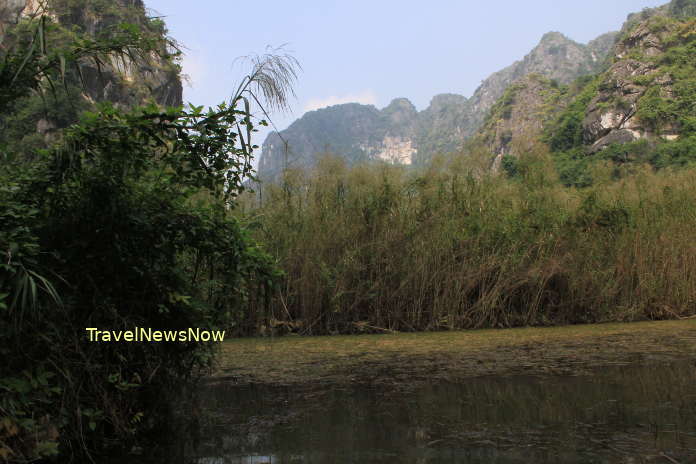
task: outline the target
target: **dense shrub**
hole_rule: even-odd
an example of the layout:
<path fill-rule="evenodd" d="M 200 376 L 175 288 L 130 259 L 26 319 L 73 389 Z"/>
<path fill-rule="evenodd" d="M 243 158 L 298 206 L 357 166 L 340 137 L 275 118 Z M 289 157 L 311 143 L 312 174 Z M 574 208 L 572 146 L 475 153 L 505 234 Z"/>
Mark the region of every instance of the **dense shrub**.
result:
<path fill-rule="evenodd" d="M 211 342 L 90 342 L 86 327 L 113 331 L 149 328 L 156 330 L 218 329 L 241 332 L 255 332 L 258 324 L 248 307 L 258 309 L 278 275 L 272 259 L 257 246 L 242 223 L 230 214 L 251 170 L 253 120 L 244 101 L 255 84 L 282 105 L 288 81 L 278 82 L 290 71 L 279 57 L 257 61 L 254 72 L 244 80 L 231 104 L 204 112 L 202 107 L 164 109 L 152 106 L 124 112 L 104 103 L 93 112 L 83 113 L 80 122 L 65 129 L 48 149 L 30 150 L 31 158 L 17 157 L 12 144 L 1 146 L 5 162 L 0 165 L 0 394 L 0 460 L 28 462 L 60 454 L 60 460 L 90 460 L 114 446 L 127 447 L 143 437 L 140 433 L 163 426 L 171 400 L 211 365 L 215 344 Z M 62 79 L 62 69 L 84 59 L 104 59 L 104 54 L 156 53 L 135 27 L 124 27 L 124 37 L 99 41 L 79 39 L 51 51 L 25 45 L 45 38 L 45 17 L 27 25 L 28 39 L 5 49 L 0 65 L 0 108 L 17 117 L 17 102 Z M 11 76 L 24 74 L 27 79 L 15 80 Z M 70 91 L 56 98 L 71 99 Z"/>
<path fill-rule="evenodd" d="M 248 204 L 245 211 L 260 221 L 258 237 L 279 260 L 285 274 L 281 292 L 275 297 L 268 323 L 278 329 L 313 334 L 375 330 L 427 330 L 652 319 L 696 314 L 696 248 L 691 237 L 696 223 L 696 170 L 654 172 L 640 167 L 616 180 L 611 163 L 592 167 L 593 185 L 585 189 L 563 188 L 547 156 L 525 155 L 517 161 L 515 178 L 486 174 L 462 159 L 432 165 L 423 173 L 392 166 L 367 165 L 347 169 L 339 159 L 327 158 L 310 174 L 294 173 L 279 184 L 265 188 L 262 204 Z"/>

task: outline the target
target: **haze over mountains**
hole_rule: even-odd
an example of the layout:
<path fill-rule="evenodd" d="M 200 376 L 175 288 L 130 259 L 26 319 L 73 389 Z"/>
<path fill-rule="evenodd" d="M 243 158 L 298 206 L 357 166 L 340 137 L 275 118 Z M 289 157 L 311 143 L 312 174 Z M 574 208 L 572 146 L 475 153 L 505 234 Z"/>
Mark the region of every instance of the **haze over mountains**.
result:
<path fill-rule="evenodd" d="M 538 45 L 523 59 L 487 77 L 470 98 L 454 94 L 435 95 L 427 108 L 419 113 L 407 98 L 397 98 L 381 111 L 373 106 L 354 103 L 343 104 L 308 112 L 280 133 L 271 132 L 264 142 L 259 167 L 260 177 L 272 177 L 285 167 L 310 167 L 317 154 L 328 152 L 337 153 L 351 161 L 375 159 L 404 164 L 418 164 L 438 153 L 446 153 L 456 149 L 480 127 L 487 113 L 509 85 L 525 75 L 536 73 L 565 85 L 580 76 L 597 73 L 605 64 L 618 32 L 608 32 L 585 44 L 576 43 L 559 32 L 549 32 L 542 37 Z"/>
<path fill-rule="evenodd" d="M 533 86 L 538 95 L 543 78 L 549 81 L 542 85 L 543 90 L 554 94 L 557 84 L 566 85 L 583 76 L 597 75 L 613 66 L 611 73 L 625 79 L 633 73 L 644 74 L 651 70 L 645 60 L 626 64 L 628 49 L 638 48 L 649 55 L 664 52 L 667 39 L 648 30 L 638 33 L 633 42 L 625 42 L 615 49 L 620 32 L 608 32 L 585 44 L 574 42 L 559 32 L 549 32 L 542 37 L 538 45 L 522 59 L 491 75 L 483 81 L 470 98 L 454 94 L 435 95 L 426 109 L 419 112 L 407 98 L 397 98 L 381 110 L 373 106 L 354 103 L 343 104 L 308 112 L 280 133 L 271 132 L 263 144 L 259 165 L 259 178 L 273 178 L 286 167 L 301 168 L 311 167 L 319 154 L 330 152 L 343 157 L 350 162 L 373 160 L 402 164 L 421 164 L 436 154 L 444 154 L 461 149 L 463 142 L 481 130 L 490 111 L 510 86 L 533 74 L 540 77 Z M 612 138 L 602 139 L 607 135 L 603 129 L 591 129 L 592 124 L 600 126 L 612 118 L 633 117 L 637 111 L 637 102 L 646 89 L 633 86 L 628 92 L 630 111 L 622 116 L 615 112 L 611 115 L 603 114 L 608 101 L 588 111 L 588 118 L 599 118 L 599 122 L 588 121 L 585 142 L 594 144 L 603 139 L 594 150 L 613 142 L 625 142 L 640 138 L 644 133 L 634 130 L 612 131 Z M 679 9 L 688 8 L 689 2 L 674 1 L 667 5 L 630 15 L 622 30 L 624 35 L 651 16 L 667 15 Z M 575 95 L 567 94 L 554 103 L 558 109 L 569 103 Z M 490 149 L 499 148 L 495 155 L 502 156 L 499 139 L 498 145 L 489 143 Z M 538 98 L 534 101 L 528 99 L 528 104 L 539 106 L 543 102 Z M 624 60 L 623 69 L 618 69 L 614 63 Z M 497 137 L 490 134 L 490 123 L 487 136 L 489 142 Z M 541 121 L 537 121 L 535 134 L 541 130 Z M 514 129 L 514 125 L 508 121 L 507 130 Z M 673 127 L 668 136 L 677 137 Z M 637 127 L 637 118 L 632 118 L 633 125 Z"/>

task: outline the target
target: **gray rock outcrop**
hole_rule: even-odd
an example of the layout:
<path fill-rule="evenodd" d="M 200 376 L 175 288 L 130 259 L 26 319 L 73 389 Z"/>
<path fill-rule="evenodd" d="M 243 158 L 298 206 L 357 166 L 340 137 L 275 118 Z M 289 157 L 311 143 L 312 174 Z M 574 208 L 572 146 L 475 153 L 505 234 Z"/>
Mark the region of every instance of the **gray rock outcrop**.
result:
<path fill-rule="evenodd" d="M 639 101 L 652 86 L 662 98 L 671 98 L 673 94 L 673 80 L 669 74 L 661 70 L 654 58 L 663 54 L 667 49 L 666 41 L 675 31 L 676 26 L 672 23 L 652 19 L 658 13 L 653 13 L 646 21 L 635 23 L 623 36 L 614 49 L 614 62 L 604 75 L 598 92 L 589 105 L 583 123 L 583 141 L 590 146 L 589 152 L 596 152 L 613 143 L 624 143 L 646 138 L 653 138 L 657 136 L 655 128 L 648 127 L 638 116 Z M 678 128 L 666 124 L 659 128 L 659 135 L 668 139 L 677 138 Z"/>

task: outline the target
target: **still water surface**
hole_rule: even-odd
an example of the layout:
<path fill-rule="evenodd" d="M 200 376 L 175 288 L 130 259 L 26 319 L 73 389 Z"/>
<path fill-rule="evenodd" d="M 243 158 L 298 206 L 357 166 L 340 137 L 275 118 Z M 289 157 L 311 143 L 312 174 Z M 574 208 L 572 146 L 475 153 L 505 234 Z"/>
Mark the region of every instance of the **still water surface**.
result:
<path fill-rule="evenodd" d="M 195 446 L 188 448 L 186 461 L 200 464 L 321 463 L 504 463 L 696 463 L 696 365 L 692 360 L 660 364 L 603 368 L 591 375 L 555 377 L 487 377 L 417 386 L 378 387 L 364 384 L 340 388 L 242 386 L 223 382 L 205 386 L 203 406 L 208 419 Z"/>

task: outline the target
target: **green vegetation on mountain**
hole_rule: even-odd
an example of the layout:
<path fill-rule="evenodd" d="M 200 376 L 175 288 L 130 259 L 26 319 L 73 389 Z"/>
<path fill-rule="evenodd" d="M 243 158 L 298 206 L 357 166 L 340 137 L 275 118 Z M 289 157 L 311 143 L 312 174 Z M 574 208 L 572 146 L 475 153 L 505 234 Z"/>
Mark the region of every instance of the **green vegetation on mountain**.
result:
<path fill-rule="evenodd" d="M 427 108 L 419 114 L 419 122 L 418 131 L 415 137 L 415 144 L 417 148 L 417 153 L 413 163 L 422 165 L 426 163 L 435 155 L 443 155 L 457 151 L 465 138 L 471 131 L 474 124 L 471 106 L 471 101 L 460 95 L 452 94 L 442 94 L 434 97 Z"/>
<path fill-rule="evenodd" d="M 596 161 L 612 160 L 616 175 L 620 175 L 636 163 L 647 163 L 655 168 L 665 168 L 671 166 L 685 166 L 696 162 L 696 139 L 694 131 L 696 124 L 696 19 L 686 16 L 690 3 L 673 2 L 669 7 L 657 11 L 677 12 L 676 16 L 652 13 L 643 21 L 632 21 L 625 29 L 617 46 L 614 62 L 609 69 L 591 80 L 582 79 L 573 85 L 583 88 L 554 122 L 546 126 L 546 140 L 553 152 L 562 180 L 568 185 L 585 186 L 592 182 L 591 170 Z"/>
<path fill-rule="evenodd" d="M 583 127 L 582 123 L 589 104 L 591 100 L 595 95 L 598 89 L 599 83 L 599 79 L 588 76 L 580 79 L 573 83 L 572 87 L 580 92 L 572 100 L 564 111 L 559 115 L 550 128 L 548 142 L 552 151 L 563 151 L 578 147 L 583 145 Z M 565 91 L 572 94 L 572 90 L 569 89 Z"/>
<path fill-rule="evenodd" d="M 518 157 L 523 153 L 537 150 L 544 127 L 563 110 L 569 98 L 569 87 L 560 85 L 556 82 L 537 74 L 530 74 L 511 85 L 491 109 L 478 132 L 470 141 L 468 145 L 482 144 L 496 159 L 492 162 L 496 167 L 504 157 L 507 164 L 512 162 L 510 158 Z"/>
<path fill-rule="evenodd" d="M 345 157 L 350 162 L 385 159 L 397 163 L 424 165 L 434 156 L 465 150 L 489 149 L 496 170 L 504 157 L 514 156 L 514 145 L 533 146 L 540 140 L 549 145 L 563 182 L 567 185 L 586 186 L 592 182 L 591 170 L 596 161 L 646 162 L 657 168 L 689 164 L 692 157 L 695 97 L 694 0 L 674 0 L 669 4 L 630 15 L 621 32 L 604 34 L 586 45 L 578 44 L 555 32 L 545 34 L 538 46 L 522 60 L 490 76 L 469 99 L 458 95 L 438 95 L 428 108 L 418 113 L 410 112 L 408 130 L 394 130 L 375 108 L 364 109 L 370 116 L 363 125 L 352 124 L 357 104 L 343 105 L 307 114 L 282 133 L 283 144 L 276 133 L 270 136 L 261 156 L 260 173 L 266 179 L 276 178 L 282 171 L 288 151 L 292 152 L 293 167 L 311 168 L 320 154 L 330 152 Z M 529 87 L 525 82 L 532 74 L 548 80 L 543 85 L 535 84 L 520 93 L 520 86 Z M 383 157 L 384 152 L 399 152 L 399 156 Z M 392 132 L 399 132 L 399 138 L 392 137 Z M 617 175 L 626 168 L 617 168 Z"/>
<path fill-rule="evenodd" d="M 669 14 L 674 17 L 681 18 L 696 17 L 696 1 L 692 0 L 674 0 L 670 2 L 668 8 Z"/>
<path fill-rule="evenodd" d="M 637 117 L 653 132 L 659 134 L 662 127 L 675 125 L 682 136 L 688 136 L 696 134 L 696 70 L 696 19 L 692 18 L 687 23 L 676 23 L 674 28 L 668 28 L 670 22 L 651 24 L 655 29 L 659 28 L 665 31 L 670 30 L 670 35 L 664 40 L 669 48 L 662 54 L 650 60 L 656 67 L 655 74 L 663 74 L 669 76 L 672 83 L 672 87 L 669 92 L 663 92 L 662 86 L 649 80 L 645 83 L 647 90 L 638 102 Z"/>

